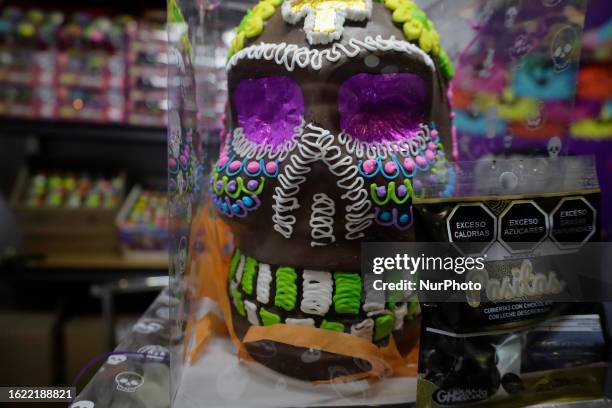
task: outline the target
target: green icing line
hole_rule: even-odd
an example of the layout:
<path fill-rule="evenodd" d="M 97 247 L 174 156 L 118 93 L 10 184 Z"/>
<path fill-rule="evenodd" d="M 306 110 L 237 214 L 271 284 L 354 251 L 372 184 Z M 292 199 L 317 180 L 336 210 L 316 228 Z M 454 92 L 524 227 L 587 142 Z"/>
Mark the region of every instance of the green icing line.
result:
<path fill-rule="evenodd" d="M 265 179 L 260 176 L 258 188 L 254 191 L 251 191 L 246 188 L 244 182 L 243 178 L 239 176 L 235 178 L 237 188 L 234 192 L 230 192 L 227 190 L 227 186 L 230 180 L 227 176 L 222 176 L 221 179 L 222 184 L 221 188 L 216 187 L 219 180 L 219 172 L 216 170 L 214 170 L 213 177 L 213 183 L 212 187 L 214 192 L 218 195 L 222 195 L 225 194 L 231 198 L 236 199 L 243 195 L 259 195 L 263 191 L 265 184 Z"/>
<path fill-rule="evenodd" d="M 396 204 L 402 205 L 409 201 L 413 196 L 414 191 L 412 184 L 410 180 L 406 179 L 403 183 L 407 190 L 406 195 L 402 198 L 398 198 L 396 191 L 396 182 L 391 182 L 388 184 L 386 197 L 383 199 L 379 198 L 377 192 L 377 184 L 373 183 L 370 186 L 370 195 L 373 201 L 379 206 L 383 206 L 387 204 L 392 200 Z"/>
<path fill-rule="evenodd" d="M 420 307 L 418 299 L 414 297 L 409 300 L 408 305 L 406 320 L 413 320 L 415 316 L 419 314 L 420 312 Z"/>
<path fill-rule="evenodd" d="M 336 290 L 333 299 L 335 311 L 338 313 L 347 314 L 359 314 L 362 287 L 360 275 L 355 273 L 335 272 L 334 274 L 335 286 Z"/>
<path fill-rule="evenodd" d="M 261 308 L 259 312 L 262 321 L 264 326 L 269 326 L 275 324 L 277 324 L 281 322 L 281 317 L 276 314 L 268 311 L 263 308 Z"/>
<path fill-rule="evenodd" d="M 394 316 L 390 314 L 385 314 L 380 316 L 375 319 L 375 329 L 374 340 L 377 341 L 389 336 L 391 334 L 394 324 Z"/>
<path fill-rule="evenodd" d="M 438 57 L 439 59 L 440 67 L 445 77 L 449 79 L 453 78 L 455 74 L 455 69 L 453 64 L 450 58 L 444 49 L 441 49 Z"/>
<path fill-rule="evenodd" d="M 342 323 L 336 322 L 330 322 L 324 319 L 320 326 L 321 329 L 331 330 L 339 332 L 344 332 L 344 326 Z"/>
<path fill-rule="evenodd" d="M 254 287 L 253 288 L 253 283 L 258 263 L 255 259 L 251 257 L 247 257 L 246 259 L 242 277 L 241 285 L 245 293 L 252 295 Z"/>
<path fill-rule="evenodd" d="M 229 280 L 235 279 L 234 278 L 240 261 L 241 255 L 240 250 L 237 249 L 234 253 L 230 263 L 229 276 Z"/>
<path fill-rule="evenodd" d="M 231 289 L 231 294 L 233 301 L 234 305 L 236 309 L 241 316 L 246 316 L 246 312 L 244 304 L 242 297 L 242 293 L 236 288 Z"/>
<path fill-rule="evenodd" d="M 297 295 L 297 286 L 295 282 L 297 278 L 297 275 L 294 268 L 288 267 L 279 267 L 276 272 L 276 282 L 275 305 L 287 311 L 292 311 L 295 307 Z"/>

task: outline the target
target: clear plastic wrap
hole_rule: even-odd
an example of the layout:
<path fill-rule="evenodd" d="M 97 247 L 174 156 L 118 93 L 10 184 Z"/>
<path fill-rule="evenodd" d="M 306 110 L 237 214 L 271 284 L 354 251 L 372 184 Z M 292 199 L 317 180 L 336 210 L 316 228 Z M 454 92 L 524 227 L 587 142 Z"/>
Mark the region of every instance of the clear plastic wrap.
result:
<path fill-rule="evenodd" d="M 169 2 L 170 40 L 169 172 L 172 295 L 180 300 L 172 309 L 172 395 L 176 406 L 302 406 L 396 404 L 416 401 L 419 318 L 415 303 L 386 304 L 362 297 L 362 281 L 357 280 L 361 241 L 413 241 L 412 197 L 416 173 L 436 175 L 440 164 L 452 159 L 472 159 L 491 154 L 563 154 L 564 111 L 572 107 L 584 1 L 479 1 L 475 0 L 425 1 L 391 0 L 218 2 L 174 0 Z M 545 108 L 558 114 L 560 122 L 534 117 Z M 544 89 L 531 86 L 533 81 L 551 81 Z M 548 95 L 560 87 L 565 93 Z"/>

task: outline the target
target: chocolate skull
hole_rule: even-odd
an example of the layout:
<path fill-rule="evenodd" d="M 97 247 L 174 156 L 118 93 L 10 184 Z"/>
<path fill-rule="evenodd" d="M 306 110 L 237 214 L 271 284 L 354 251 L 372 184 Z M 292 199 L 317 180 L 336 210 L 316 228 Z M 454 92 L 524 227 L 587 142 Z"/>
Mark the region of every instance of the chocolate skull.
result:
<path fill-rule="evenodd" d="M 228 140 L 213 171 L 211 190 L 214 203 L 231 228 L 237 249 L 231 263 L 229 288 L 233 304 L 234 322 L 239 337 L 244 336 L 250 325 L 296 324 L 346 332 L 379 343 L 387 343 L 393 331 L 400 344 L 405 343 L 414 309 L 406 304 L 386 304 L 381 294 L 368 293 L 360 274 L 360 246 L 363 241 L 404 241 L 413 239 L 411 201 L 414 175 L 424 172 L 434 179 L 447 176 L 441 165 L 445 161 L 452 131 L 447 88 L 452 69 L 432 22 L 411 0 L 388 0 L 383 4 L 366 0 L 263 0 L 247 15 L 239 27 L 228 64 L 228 84 L 230 99 Z M 328 379 L 330 365 L 341 366 L 349 373 L 362 371 L 369 365 L 361 360 L 347 364 L 337 355 L 279 344 L 273 357 L 265 358 L 250 345 L 256 359 L 282 372 L 301 378 Z"/>

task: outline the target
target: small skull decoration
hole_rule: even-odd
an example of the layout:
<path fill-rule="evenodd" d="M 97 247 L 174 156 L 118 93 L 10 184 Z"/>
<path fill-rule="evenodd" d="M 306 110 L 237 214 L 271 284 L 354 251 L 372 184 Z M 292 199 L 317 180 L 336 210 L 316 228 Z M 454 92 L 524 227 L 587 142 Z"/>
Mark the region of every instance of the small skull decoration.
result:
<path fill-rule="evenodd" d="M 123 354 L 114 354 L 109 356 L 106 362 L 110 365 L 117 365 L 122 363 L 126 361 L 127 360 L 127 356 Z"/>
<path fill-rule="evenodd" d="M 136 391 L 144 382 L 143 376 L 137 373 L 129 371 L 127 371 L 118 374 L 115 378 L 115 381 L 117 385 L 117 390 L 131 393 Z"/>
<path fill-rule="evenodd" d="M 444 165 L 452 131 L 447 91 L 453 65 L 441 46 L 434 24 L 412 0 L 262 0 L 243 20 L 231 45 L 228 73 L 230 133 L 213 171 L 210 190 L 213 202 L 232 230 L 236 246 L 229 272 L 228 288 L 232 304 L 233 322 L 238 338 L 243 338 L 251 326 L 290 325 L 312 327 L 355 335 L 382 347 L 394 336 L 400 350 L 408 350 L 418 334 L 413 323 L 415 303 L 386 303 L 383 293 L 367 290 L 373 286 L 361 281 L 359 249 L 363 241 L 412 241 L 412 203 L 415 175 L 423 173 L 434 182 L 452 183 L 453 178 Z M 257 361 L 285 374 L 307 380 L 327 380 L 335 376 L 363 372 L 370 364 L 324 351 L 313 352 L 278 343 L 272 356 L 256 342 L 245 345 Z"/>
<path fill-rule="evenodd" d="M 561 151 L 562 145 L 561 137 L 555 136 L 550 139 L 548 143 L 547 148 L 549 155 L 550 158 L 554 159 L 558 158 L 559 155 Z"/>
<path fill-rule="evenodd" d="M 561 72 L 567 69 L 570 65 L 573 59 L 576 49 L 575 45 L 578 41 L 576 31 L 571 26 L 567 26 L 559 30 L 555 36 L 551 45 L 551 52 L 554 65 L 556 71 Z"/>

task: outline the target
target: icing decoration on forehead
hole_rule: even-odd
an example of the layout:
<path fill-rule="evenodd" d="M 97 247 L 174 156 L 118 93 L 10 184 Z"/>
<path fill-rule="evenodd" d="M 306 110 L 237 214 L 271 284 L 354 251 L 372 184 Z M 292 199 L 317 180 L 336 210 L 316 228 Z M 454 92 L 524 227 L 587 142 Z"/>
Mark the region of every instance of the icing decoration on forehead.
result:
<path fill-rule="evenodd" d="M 305 18 L 304 25 L 304 29 L 308 42 L 312 45 L 323 44 L 327 44 L 340 39 L 343 33 L 345 20 L 356 21 L 363 21 L 370 18 L 372 11 L 372 5 L 371 0 L 285 0 L 282 6 L 282 14 L 285 21 L 290 24 L 295 24 Z"/>
<path fill-rule="evenodd" d="M 264 31 L 264 22 L 270 18 L 275 14 L 276 10 L 281 4 L 283 0 L 261 0 L 256 6 L 249 10 L 236 29 L 236 35 L 230 45 L 229 52 L 230 57 L 243 48 L 247 39 L 252 39 L 258 37 Z"/>
<path fill-rule="evenodd" d="M 419 8 L 417 4 L 411 0 L 375 0 L 383 5 L 392 12 L 392 19 L 393 23 L 400 25 L 407 40 L 417 43 L 423 51 L 436 57 L 442 72 L 447 79 L 454 77 L 454 67 L 448 55 L 441 46 L 440 40 L 440 36 L 435 27 L 434 23 L 430 20 L 425 12 Z"/>
<path fill-rule="evenodd" d="M 308 47 L 302 47 L 292 44 L 282 43 L 278 44 L 272 43 L 263 43 L 250 46 L 239 51 L 232 55 L 227 65 L 228 70 L 242 60 L 265 60 L 272 61 L 279 65 L 283 65 L 290 72 L 294 71 L 296 67 L 303 68 L 310 68 L 317 71 L 322 70 L 324 59 L 333 64 L 343 57 L 350 58 L 356 58 L 363 52 L 386 52 L 393 51 L 417 56 L 435 73 L 435 65 L 431 57 L 416 45 L 404 40 L 398 40 L 393 36 L 384 39 L 379 35 L 375 37 L 367 36 L 362 40 L 351 38 L 345 43 L 335 43 L 328 49 L 312 49 Z"/>

